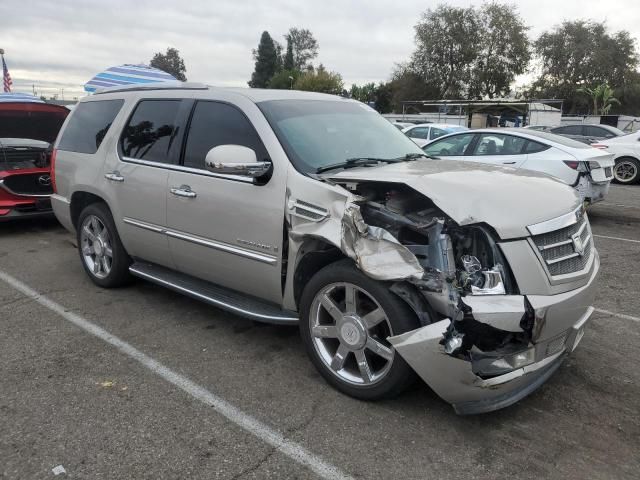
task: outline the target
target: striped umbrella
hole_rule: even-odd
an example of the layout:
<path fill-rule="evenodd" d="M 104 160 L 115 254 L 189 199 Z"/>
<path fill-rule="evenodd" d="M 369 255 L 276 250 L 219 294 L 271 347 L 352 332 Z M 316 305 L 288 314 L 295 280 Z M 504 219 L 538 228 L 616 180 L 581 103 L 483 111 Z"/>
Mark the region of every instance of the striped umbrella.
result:
<path fill-rule="evenodd" d="M 23 102 L 32 103 L 46 103 L 39 98 L 30 94 L 14 92 L 15 93 L 0 93 L 0 102 L 16 102 L 25 103 Z"/>
<path fill-rule="evenodd" d="M 118 86 L 134 84 L 143 84 L 167 81 L 176 81 L 175 77 L 161 70 L 144 65 L 134 65 L 126 64 L 109 68 L 94 77 L 84 85 L 84 90 L 91 93 L 99 89 Z"/>

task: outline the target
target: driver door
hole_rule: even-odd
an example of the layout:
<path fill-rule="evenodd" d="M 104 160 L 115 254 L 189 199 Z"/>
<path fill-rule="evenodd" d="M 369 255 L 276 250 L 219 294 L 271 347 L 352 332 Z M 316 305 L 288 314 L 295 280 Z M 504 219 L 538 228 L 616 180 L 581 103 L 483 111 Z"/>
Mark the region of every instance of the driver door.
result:
<path fill-rule="evenodd" d="M 180 271 L 222 286 L 275 302 L 282 301 L 281 262 L 283 239 L 286 171 L 273 167 L 271 177 L 263 182 L 237 175 L 216 174 L 205 169 L 205 158 L 210 149 L 220 145 L 240 145 L 253 149 L 259 162 L 270 159 L 267 150 L 247 116 L 237 107 L 228 103 L 213 101 L 197 101 L 192 113 L 180 168 L 169 171 L 167 202 L 167 225 L 170 248 L 176 267 Z"/>

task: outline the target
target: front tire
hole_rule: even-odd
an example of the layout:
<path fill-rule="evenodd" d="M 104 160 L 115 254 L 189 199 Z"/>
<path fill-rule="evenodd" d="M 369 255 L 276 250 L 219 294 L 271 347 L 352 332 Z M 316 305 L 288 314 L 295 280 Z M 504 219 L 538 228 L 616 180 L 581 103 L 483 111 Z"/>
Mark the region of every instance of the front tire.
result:
<path fill-rule="evenodd" d="M 129 271 L 131 260 L 121 242 L 111 214 L 105 203 L 93 203 L 84 208 L 80 214 L 77 225 L 77 242 L 79 254 L 85 271 L 89 277 L 96 285 L 106 288 L 112 288 L 122 286 L 130 282 L 131 278 Z"/>
<path fill-rule="evenodd" d="M 634 184 L 640 182 L 640 161 L 634 158 L 628 157 L 624 157 L 616 160 L 614 168 L 614 180 L 620 184 Z"/>
<path fill-rule="evenodd" d="M 300 307 L 300 323 L 301 335 L 308 354 L 314 364 L 325 380 L 341 392 L 359 399 L 374 400 L 396 396 L 413 383 L 417 376 L 386 339 L 420 327 L 417 317 L 407 304 L 389 290 L 387 285 L 369 278 L 356 268 L 350 260 L 343 260 L 325 267 L 312 278 L 303 291 Z"/>

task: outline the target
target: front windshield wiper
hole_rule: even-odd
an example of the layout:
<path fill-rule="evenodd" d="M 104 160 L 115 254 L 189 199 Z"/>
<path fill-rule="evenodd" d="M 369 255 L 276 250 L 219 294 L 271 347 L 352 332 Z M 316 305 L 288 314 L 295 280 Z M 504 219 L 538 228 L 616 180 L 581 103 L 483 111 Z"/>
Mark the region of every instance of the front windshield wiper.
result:
<path fill-rule="evenodd" d="M 346 159 L 345 161 L 320 167 L 314 173 L 319 173 L 338 168 L 346 169 L 361 166 L 372 166 L 381 163 L 396 163 L 413 160 L 423 157 L 430 158 L 428 155 L 421 153 L 409 153 L 403 156 L 392 158 L 360 157 Z"/>

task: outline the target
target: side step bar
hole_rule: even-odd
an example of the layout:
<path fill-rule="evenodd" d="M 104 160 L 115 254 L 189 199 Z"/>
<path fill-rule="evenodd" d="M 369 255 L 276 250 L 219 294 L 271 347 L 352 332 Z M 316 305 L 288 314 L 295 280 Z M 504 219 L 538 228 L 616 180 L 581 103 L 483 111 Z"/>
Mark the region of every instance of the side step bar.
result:
<path fill-rule="evenodd" d="M 164 267 L 149 263 L 136 261 L 129 268 L 130 274 L 168 288 L 214 306 L 253 320 L 275 324 L 297 325 L 298 317 L 295 312 L 284 310 L 275 305 L 253 297 L 246 296 L 236 291 L 219 286 Z"/>

